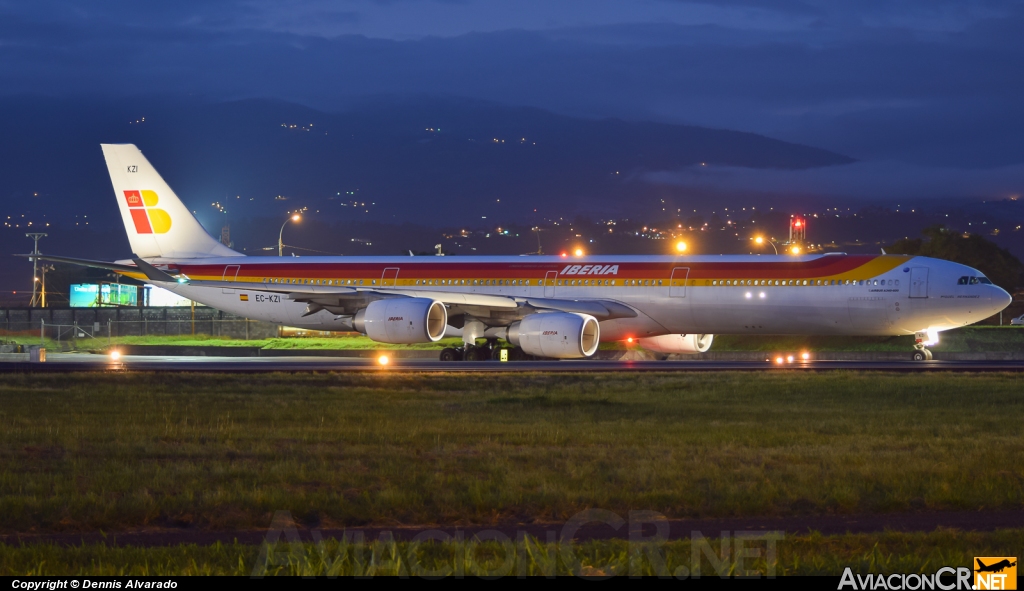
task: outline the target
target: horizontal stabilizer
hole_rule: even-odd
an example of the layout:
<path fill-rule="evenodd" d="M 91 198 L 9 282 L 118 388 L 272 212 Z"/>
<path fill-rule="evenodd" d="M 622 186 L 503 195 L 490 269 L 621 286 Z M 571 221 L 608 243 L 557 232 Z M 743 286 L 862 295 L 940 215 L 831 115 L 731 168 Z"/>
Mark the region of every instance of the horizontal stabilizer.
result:
<path fill-rule="evenodd" d="M 136 257 L 132 259 L 136 264 L 139 270 L 141 270 L 146 277 L 152 281 L 159 282 L 174 282 L 177 280 L 167 273 L 155 267 L 141 259 Z"/>
<path fill-rule="evenodd" d="M 128 273 L 137 273 L 141 270 L 134 266 L 120 264 L 107 262 L 48 255 L 20 254 L 13 255 L 18 256 L 32 258 L 54 262 L 70 264 L 88 267 Z"/>

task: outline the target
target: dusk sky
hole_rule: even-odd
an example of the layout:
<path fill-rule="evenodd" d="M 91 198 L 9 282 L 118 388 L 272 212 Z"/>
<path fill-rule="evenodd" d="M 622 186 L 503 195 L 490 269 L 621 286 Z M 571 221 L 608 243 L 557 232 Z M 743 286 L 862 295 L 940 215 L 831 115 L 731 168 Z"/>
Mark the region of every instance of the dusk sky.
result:
<path fill-rule="evenodd" d="M 795 0 L 726 0 L 721 2 L 573 0 L 568 1 L 412 0 L 287 1 L 187 0 L 158 6 L 124 0 L 81 2 L 0 0 L 0 94 L 76 97 L 187 96 L 212 99 L 277 98 L 333 112 L 377 96 L 467 97 L 511 105 L 535 106 L 570 115 L 681 123 L 753 132 L 839 152 L 861 162 L 830 169 L 782 172 L 758 170 L 658 171 L 651 178 L 663 183 L 745 188 L 777 185 L 824 194 L 871 196 L 881 191 L 916 197 L 942 196 L 1005 197 L 1024 192 L 1024 92 L 1024 3 L 1003 1 L 820 2 Z"/>

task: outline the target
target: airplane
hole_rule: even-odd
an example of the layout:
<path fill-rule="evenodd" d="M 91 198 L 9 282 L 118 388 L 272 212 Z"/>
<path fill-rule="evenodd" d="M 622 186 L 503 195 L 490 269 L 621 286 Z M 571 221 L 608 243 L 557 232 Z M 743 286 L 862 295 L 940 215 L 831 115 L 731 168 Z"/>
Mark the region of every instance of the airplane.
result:
<path fill-rule="evenodd" d="M 825 254 L 817 255 L 590 256 L 298 257 L 246 256 L 229 248 L 209 235 L 134 144 L 101 145 L 133 257 L 110 262 L 39 254 L 40 259 L 97 267 L 157 285 L 191 300 L 251 319 L 320 331 L 357 331 L 378 342 L 400 344 L 435 342 L 446 336 L 462 336 L 463 346 L 441 350 L 441 361 L 480 361 L 499 357 L 498 339 L 512 344 L 510 358 L 582 359 L 592 357 L 601 342 L 630 340 L 655 353 L 699 354 L 708 351 L 715 334 L 787 335 L 915 335 L 913 360 L 929 360 L 939 332 L 978 322 L 1008 307 L 1012 297 L 975 269 L 956 263 L 918 256 Z"/>
<path fill-rule="evenodd" d="M 1014 567 L 1017 563 L 1016 561 L 1012 562 L 1008 559 L 1004 559 L 991 565 L 985 565 L 980 559 L 976 559 L 979 567 L 974 571 L 979 573 L 984 572 L 998 573 L 1004 570 L 1004 569 Z"/>

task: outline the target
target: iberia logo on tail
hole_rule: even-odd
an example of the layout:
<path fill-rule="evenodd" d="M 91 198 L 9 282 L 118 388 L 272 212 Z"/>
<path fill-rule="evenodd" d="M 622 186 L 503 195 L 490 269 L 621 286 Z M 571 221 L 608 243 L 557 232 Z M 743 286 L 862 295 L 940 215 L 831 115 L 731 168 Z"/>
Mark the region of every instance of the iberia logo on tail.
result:
<path fill-rule="evenodd" d="M 159 201 L 159 196 L 153 191 L 144 190 L 140 191 L 123 191 L 137 232 L 141 234 L 165 234 L 171 229 L 171 219 L 168 213 L 163 209 L 155 208 Z"/>

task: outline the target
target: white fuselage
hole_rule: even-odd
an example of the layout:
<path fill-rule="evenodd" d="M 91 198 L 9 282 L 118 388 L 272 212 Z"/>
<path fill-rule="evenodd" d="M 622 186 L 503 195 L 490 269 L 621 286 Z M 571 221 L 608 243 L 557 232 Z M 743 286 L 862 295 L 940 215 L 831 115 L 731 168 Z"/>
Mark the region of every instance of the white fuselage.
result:
<path fill-rule="evenodd" d="M 519 299 L 611 300 L 636 310 L 638 316 L 601 321 L 601 341 L 679 333 L 752 334 L 896 335 L 946 330 L 977 322 L 1003 309 L 1011 301 L 1008 293 L 995 285 L 962 279 L 983 277 L 978 271 L 962 265 L 935 259 L 895 255 L 834 255 L 795 257 L 755 256 L 701 256 L 693 257 L 643 256 L 566 258 L 554 257 L 240 257 L 152 262 L 181 270 L 189 278 L 235 282 L 237 286 L 203 287 L 185 284 L 166 287 L 200 303 L 253 319 L 317 330 L 350 330 L 350 319 L 322 310 L 306 316 L 307 305 L 288 298 L 297 285 L 307 292 L 328 294 L 342 287 L 429 297 L 440 292 L 502 296 Z"/>

